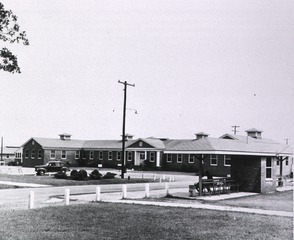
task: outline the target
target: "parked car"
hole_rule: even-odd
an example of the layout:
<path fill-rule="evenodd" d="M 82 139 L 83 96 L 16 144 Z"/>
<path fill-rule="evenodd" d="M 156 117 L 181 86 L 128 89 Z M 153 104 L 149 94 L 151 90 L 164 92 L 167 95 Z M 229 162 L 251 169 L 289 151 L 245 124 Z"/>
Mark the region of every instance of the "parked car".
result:
<path fill-rule="evenodd" d="M 41 176 L 45 174 L 47 172 L 65 172 L 70 171 L 70 170 L 67 164 L 61 161 L 50 161 L 45 165 L 39 165 L 35 166 L 35 170 L 37 174 L 37 175 Z"/>

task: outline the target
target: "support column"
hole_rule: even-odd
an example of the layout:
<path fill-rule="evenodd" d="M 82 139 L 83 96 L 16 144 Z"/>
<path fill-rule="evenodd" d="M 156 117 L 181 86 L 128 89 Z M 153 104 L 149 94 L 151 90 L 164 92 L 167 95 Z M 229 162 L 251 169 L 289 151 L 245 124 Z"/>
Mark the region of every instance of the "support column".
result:
<path fill-rule="evenodd" d="M 156 154 L 156 167 L 160 167 L 160 151 L 157 151 Z"/>

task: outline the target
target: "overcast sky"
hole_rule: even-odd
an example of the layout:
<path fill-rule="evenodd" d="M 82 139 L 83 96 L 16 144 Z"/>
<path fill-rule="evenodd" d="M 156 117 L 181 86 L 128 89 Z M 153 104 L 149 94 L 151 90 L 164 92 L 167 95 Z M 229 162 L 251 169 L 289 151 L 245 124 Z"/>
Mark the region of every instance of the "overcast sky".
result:
<path fill-rule="evenodd" d="M 4 137 L 5 145 L 21 145 L 31 137 L 55 137 L 64 132 L 72 134 L 72 139 L 119 139 L 122 131 L 123 86 L 117 80 L 126 81 L 137 86 L 128 88 L 127 107 L 139 111 L 127 110 L 126 132 L 133 134 L 136 138 L 145 137 L 193 138 L 196 132 L 204 131 L 212 137 L 218 137 L 226 133 L 232 133 L 231 125 L 238 125 L 239 134 L 244 135 L 246 130 L 254 127 L 263 130 L 263 137 L 285 142 L 285 138 L 291 138 L 290 143 L 294 143 L 294 13 L 294 2 L 279 0 L 250 1 L 196 0 L 147 0 L 102 1 L 96 0 L 52 0 L 48 1 L 32 0 L 1 0 L 6 9 L 11 9 L 17 15 L 21 29 L 25 30 L 30 41 L 30 46 L 5 44 L 1 42 L 0 47 L 7 46 L 18 56 L 22 74 L 12 74 L 0 71 L 0 135 Z"/>

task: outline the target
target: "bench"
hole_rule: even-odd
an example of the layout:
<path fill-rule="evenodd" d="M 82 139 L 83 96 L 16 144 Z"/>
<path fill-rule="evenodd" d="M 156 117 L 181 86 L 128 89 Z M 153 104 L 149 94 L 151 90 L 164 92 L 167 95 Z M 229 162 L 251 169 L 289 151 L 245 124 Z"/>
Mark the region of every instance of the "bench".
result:
<path fill-rule="evenodd" d="M 208 194 L 210 195 L 215 194 L 219 194 L 217 195 L 228 193 L 226 194 L 230 194 L 233 191 L 239 192 L 239 184 L 237 181 L 230 178 L 218 178 L 216 179 L 203 179 L 202 182 L 202 193 L 203 195 Z M 199 192 L 199 183 L 195 184 L 193 185 L 195 185 L 195 189 Z"/>

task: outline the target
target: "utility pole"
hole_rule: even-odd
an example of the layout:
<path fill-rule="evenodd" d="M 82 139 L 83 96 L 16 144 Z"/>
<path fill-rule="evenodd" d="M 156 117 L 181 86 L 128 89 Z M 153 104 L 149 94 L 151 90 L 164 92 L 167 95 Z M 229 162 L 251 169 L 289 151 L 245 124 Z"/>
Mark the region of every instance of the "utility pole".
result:
<path fill-rule="evenodd" d="M 233 130 L 231 130 L 235 133 L 233 134 L 236 135 L 237 131 L 238 133 L 237 128 L 241 127 L 239 126 L 234 125 L 233 127 L 232 125 Z"/>
<path fill-rule="evenodd" d="M 126 81 L 123 82 L 119 80 L 118 83 L 124 84 L 124 97 L 123 114 L 123 118 L 122 135 L 122 157 L 121 172 L 121 176 L 122 180 L 124 177 L 125 159 L 125 141 L 126 141 L 125 137 L 125 133 L 126 115 L 126 108 L 127 90 L 127 86 L 130 86 L 135 87 L 135 84 L 130 84 Z"/>
<path fill-rule="evenodd" d="M 285 139 L 286 143 L 287 146 L 290 139 Z"/>

